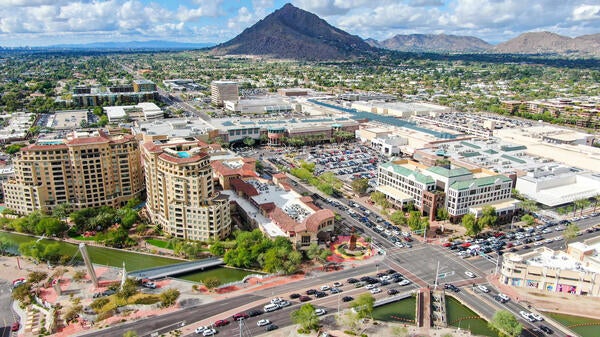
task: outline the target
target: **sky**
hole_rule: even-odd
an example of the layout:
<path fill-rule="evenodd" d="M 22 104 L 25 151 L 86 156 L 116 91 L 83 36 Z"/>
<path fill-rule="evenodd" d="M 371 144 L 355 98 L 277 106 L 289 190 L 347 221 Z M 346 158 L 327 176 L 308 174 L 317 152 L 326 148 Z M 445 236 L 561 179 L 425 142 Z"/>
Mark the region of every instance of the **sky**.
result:
<path fill-rule="evenodd" d="M 59 44 L 79 44 L 95 42 L 115 42 L 159 40 L 200 43 L 219 43 L 227 41 L 270 13 L 289 2 L 300 8 L 315 13 L 337 27 L 363 38 L 386 39 L 398 34 L 450 34 L 475 36 L 491 43 L 503 42 L 527 31 L 548 31 L 572 37 L 588 34 L 600 33 L 600 0 L 289 0 L 285 1 L 275 0 L 0 0 L 0 46 L 8 47 L 23 46 L 41 46 Z"/>

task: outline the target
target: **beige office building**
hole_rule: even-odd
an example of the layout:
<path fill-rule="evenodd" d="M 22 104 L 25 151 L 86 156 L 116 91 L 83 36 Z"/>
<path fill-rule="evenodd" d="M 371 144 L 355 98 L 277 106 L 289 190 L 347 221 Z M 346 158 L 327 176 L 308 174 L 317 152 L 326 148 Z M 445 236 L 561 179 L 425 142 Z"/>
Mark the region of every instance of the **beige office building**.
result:
<path fill-rule="evenodd" d="M 60 140 L 42 140 L 21 149 L 18 157 L 14 161 L 15 177 L 4 184 L 4 188 L 6 207 L 22 215 L 38 210 L 48 213 L 57 205 L 68 203 L 75 209 L 105 206 L 117 207 L 126 203 L 129 199 L 139 196 L 144 188 L 144 180 L 139 158 L 140 154 L 138 143 L 134 136 L 120 133 L 112 134 L 100 130 L 92 132 L 75 132 Z"/>
<path fill-rule="evenodd" d="M 212 239 L 222 239 L 229 235 L 231 230 L 230 205 L 228 197 L 215 191 L 213 180 L 213 175 L 208 154 L 201 148 L 199 142 L 180 139 L 145 142 L 142 147 L 142 154 L 145 170 L 147 194 L 146 208 L 153 222 L 161 225 L 165 232 L 177 238 L 202 241 Z"/>
<path fill-rule="evenodd" d="M 212 81 L 211 84 L 211 102 L 218 106 L 224 106 L 224 101 L 237 101 L 239 98 L 238 83 L 233 81 Z"/>

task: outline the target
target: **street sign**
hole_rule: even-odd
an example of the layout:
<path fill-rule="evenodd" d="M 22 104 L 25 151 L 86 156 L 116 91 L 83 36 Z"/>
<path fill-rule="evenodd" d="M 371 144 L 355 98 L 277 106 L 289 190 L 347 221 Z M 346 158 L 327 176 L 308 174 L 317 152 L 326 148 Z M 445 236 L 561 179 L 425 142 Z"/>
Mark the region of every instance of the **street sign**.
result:
<path fill-rule="evenodd" d="M 450 272 L 446 272 L 438 274 L 438 278 L 442 279 L 447 277 L 450 276 L 454 275 L 454 271 L 448 271 Z"/>

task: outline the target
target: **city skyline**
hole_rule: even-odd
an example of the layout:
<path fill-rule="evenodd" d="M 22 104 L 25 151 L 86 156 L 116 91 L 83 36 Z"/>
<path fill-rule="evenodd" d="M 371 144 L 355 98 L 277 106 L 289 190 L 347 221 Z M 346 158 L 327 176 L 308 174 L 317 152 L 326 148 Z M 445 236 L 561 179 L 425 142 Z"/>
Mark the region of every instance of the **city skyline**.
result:
<path fill-rule="evenodd" d="M 227 41 L 288 2 L 298 7 L 318 15 L 333 25 L 365 39 L 370 38 L 381 40 L 400 34 L 447 34 L 475 36 L 491 43 L 503 42 L 528 31 L 547 31 L 572 37 L 600 32 L 600 4 L 587 4 L 585 0 L 564 2 L 553 0 L 536 1 L 534 5 L 530 1 L 458 0 L 414 0 L 400 1 L 384 0 L 376 1 L 356 0 L 350 1 L 330 0 L 326 1 L 304 0 L 285 1 L 275 0 L 242 0 L 238 1 L 208 0 L 171 1 L 165 0 L 131 0 L 123 2 L 114 0 L 32 0 L 8 0 L 0 3 L 0 47 L 41 46 L 60 44 L 82 44 L 96 42 L 120 42 L 158 40 L 199 43 L 219 43 Z"/>

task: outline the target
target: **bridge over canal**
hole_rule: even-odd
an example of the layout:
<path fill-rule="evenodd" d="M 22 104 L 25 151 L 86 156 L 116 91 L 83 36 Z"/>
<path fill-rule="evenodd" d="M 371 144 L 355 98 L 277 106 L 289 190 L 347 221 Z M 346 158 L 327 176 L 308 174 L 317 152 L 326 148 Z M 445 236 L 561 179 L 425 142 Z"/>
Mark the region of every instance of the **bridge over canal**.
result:
<path fill-rule="evenodd" d="M 141 278 L 154 280 L 176 275 L 202 270 L 224 264 L 223 258 L 209 258 L 200 260 L 187 262 L 139 270 L 128 273 L 129 276 L 135 278 Z"/>

